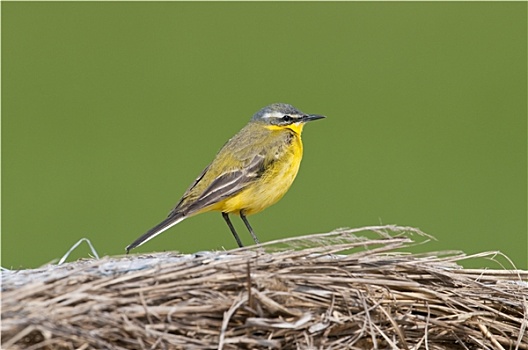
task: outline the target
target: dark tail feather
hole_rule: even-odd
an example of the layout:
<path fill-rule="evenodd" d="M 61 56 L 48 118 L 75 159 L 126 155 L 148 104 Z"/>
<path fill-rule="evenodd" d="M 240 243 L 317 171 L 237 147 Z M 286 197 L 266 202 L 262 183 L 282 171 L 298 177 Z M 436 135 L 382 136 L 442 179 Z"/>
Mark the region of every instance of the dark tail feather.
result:
<path fill-rule="evenodd" d="M 182 213 L 171 213 L 171 215 L 160 223 L 148 231 L 137 239 L 132 243 L 125 248 L 128 255 L 130 250 L 140 246 L 163 232 L 173 226 L 180 222 L 186 218 Z"/>

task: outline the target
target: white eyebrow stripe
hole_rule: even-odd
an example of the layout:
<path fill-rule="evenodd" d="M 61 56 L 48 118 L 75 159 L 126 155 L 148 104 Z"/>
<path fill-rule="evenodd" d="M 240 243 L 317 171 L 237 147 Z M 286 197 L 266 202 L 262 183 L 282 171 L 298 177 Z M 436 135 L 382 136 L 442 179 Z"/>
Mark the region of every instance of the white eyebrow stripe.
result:
<path fill-rule="evenodd" d="M 267 119 L 278 118 L 282 118 L 284 114 L 282 113 L 276 112 L 272 112 L 270 113 L 266 113 L 261 117 Z"/>
<path fill-rule="evenodd" d="M 294 119 L 300 119 L 302 118 L 302 114 L 288 113 L 270 112 L 272 113 L 266 113 L 260 118 L 265 119 L 280 119 L 285 115 L 289 115 Z"/>

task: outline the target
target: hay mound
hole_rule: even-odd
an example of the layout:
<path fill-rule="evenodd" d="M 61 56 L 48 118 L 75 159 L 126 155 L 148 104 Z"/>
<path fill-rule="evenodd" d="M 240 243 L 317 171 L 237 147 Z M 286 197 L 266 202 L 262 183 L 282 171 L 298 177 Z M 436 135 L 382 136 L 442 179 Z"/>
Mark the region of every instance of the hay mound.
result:
<path fill-rule="evenodd" d="M 89 260 L 32 270 L 2 272 L 2 349 L 353 349 L 528 349 L 528 271 L 470 270 L 460 268 L 455 262 L 468 257 L 460 253 L 412 254 L 397 252 L 415 243 L 410 237 L 425 237 L 419 230 L 404 227 L 380 226 L 286 239 L 232 251 L 183 255 L 170 253 Z"/>

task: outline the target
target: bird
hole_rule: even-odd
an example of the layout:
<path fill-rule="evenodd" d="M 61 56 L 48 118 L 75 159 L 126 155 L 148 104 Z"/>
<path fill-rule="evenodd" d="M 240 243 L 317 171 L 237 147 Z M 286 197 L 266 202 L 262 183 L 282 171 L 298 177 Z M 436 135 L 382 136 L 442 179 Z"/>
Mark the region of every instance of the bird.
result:
<path fill-rule="evenodd" d="M 306 123 L 324 118 L 324 115 L 304 113 L 289 104 L 281 103 L 274 103 L 263 108 L 253 115 L 248 124 L 224 144 L 213 160 L 202 172 L 185 192 L 177 204 L 163 221 L 146 232 L 125 248 L 127 253 L 145 243 L 185 219 L 205 212 L 220 211 L 239 247 L 243 245 L 230 219 L 229 214 L 239 215 L 257 245 L 260 243 L 246 216 L 257 213 L 279 201 L 291 186 L 298 172 L 303 153 L 303 146 L 301 138 L 303 127 Z"/>

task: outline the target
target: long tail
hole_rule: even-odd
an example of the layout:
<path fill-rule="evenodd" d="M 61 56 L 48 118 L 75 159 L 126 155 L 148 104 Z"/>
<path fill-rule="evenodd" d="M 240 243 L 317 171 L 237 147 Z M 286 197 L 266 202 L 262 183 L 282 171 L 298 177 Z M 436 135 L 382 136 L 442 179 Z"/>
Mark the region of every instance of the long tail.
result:
<path fill-rule="evenodd" d="M 171 227 L 184 220 L 187 216 L 177 212 L 178 213 L 173 213 L 159 224 L 152 228 L 129 245 L 125 248 L 128 255 L 130 250 L 140 246 L 163 232 Z"/>

